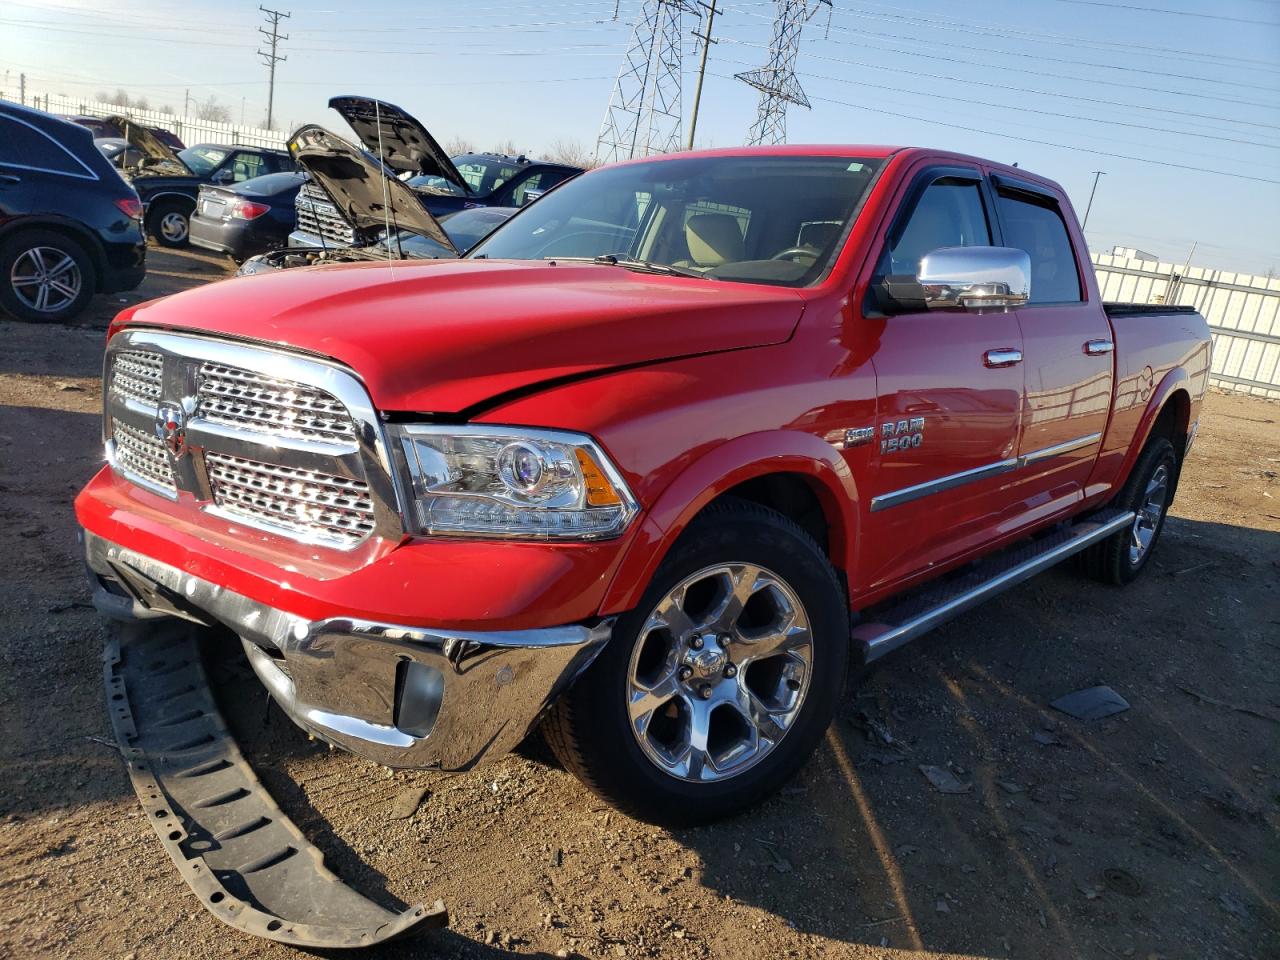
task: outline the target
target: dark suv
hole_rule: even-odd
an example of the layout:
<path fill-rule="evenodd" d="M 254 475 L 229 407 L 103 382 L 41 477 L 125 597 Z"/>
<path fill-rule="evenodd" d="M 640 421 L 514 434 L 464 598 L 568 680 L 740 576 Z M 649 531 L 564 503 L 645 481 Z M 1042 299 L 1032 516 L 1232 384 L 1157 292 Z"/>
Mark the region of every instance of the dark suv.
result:
<path fill-rule="evenodd" d="M 138 196 L 95 145 L 90 130 L 34 109 L 0 100 L 0 306 L 11 315 L 27 321 L 65 321 L 82 312 L 93 294 L 135 289 L 145 276 L 145 240 L 142 228 L 142 206 Z"/>

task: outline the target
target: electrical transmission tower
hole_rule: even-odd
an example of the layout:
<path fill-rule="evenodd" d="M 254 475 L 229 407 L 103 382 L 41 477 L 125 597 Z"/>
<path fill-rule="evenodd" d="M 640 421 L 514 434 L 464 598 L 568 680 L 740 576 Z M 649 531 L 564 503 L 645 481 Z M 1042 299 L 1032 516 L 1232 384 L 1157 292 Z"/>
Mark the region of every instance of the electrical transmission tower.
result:
<path fill-rule="evenodd" d="M 626 56 L 617 78 L 597 141 L 596 160 L 605 163 L 674 150 L 680 147 L 682 128 L 681 79 L 683 15 L 696 12 L 692 0 L 645 0 L 633 28 Z"/>
<path fill-rule="evenodd" d="M 802 28 L 824 4 L 830 9 L 832 0 L 775 0 L 775 17 L 768 61 L 763 67 L 734 75 L 760 92 L 757 117 L 748 134 L 748 145 L 786 143 L 786 113 L 789 103 L 810 108 L 810 103 L 794 74 Z"/>
<path fill-rule="evenodd" d="M 259 27 L 259 32 L 269 39 L 270 52 L 259 49 L 258 53 L 263 59 L 263 64 L 269 66 L 269 89 L 266 128 L 273 129 L 274 80 L 277 62 L 287 60 L 286 56 L 277 54 L 278 42 L 289 39 L 287 35 L 279 34 L 280 20 L 290 18 L 291 13 L 273 10 L 260 6 L 260 10 L 265 14 L 270 29 Z"/>

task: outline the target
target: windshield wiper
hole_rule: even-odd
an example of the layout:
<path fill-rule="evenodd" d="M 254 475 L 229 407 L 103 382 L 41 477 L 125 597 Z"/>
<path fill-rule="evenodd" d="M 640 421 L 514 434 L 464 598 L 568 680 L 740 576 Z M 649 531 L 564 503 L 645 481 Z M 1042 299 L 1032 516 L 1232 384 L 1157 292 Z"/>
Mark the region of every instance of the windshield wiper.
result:
<path fill-rule="evenodd" d="M 605 254 L 592 257 L 547 257 L 543 259 L 561 262 L 584 263 L 592 263 L 606 265 L 614 265 L 640 272 L 662 275 L 690 277 L 701 279 L 709 279 L 706 275 L 690 269 L 634 258 L 625 255 Z"/>

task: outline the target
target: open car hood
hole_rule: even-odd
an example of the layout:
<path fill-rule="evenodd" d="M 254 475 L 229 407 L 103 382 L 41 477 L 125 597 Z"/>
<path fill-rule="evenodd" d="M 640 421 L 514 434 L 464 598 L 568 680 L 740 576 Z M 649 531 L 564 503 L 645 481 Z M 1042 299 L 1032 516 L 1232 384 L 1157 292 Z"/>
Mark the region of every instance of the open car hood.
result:
<path fill-rule="evenodd" d="M 440 224 L 423 206 L 414 190 L 393 175 L 387 167 L 340 137 L 317 125 L 307 125 L 298 129 L 289 139 L 288 148 L 291 155 L 324 190 L 350 225 L 367 241 L 386 228 L 409 230 L 434 241 L 456 254 L 457 250 Z"/>
<path fill-rule="evenodd" d="M 367 97 L 339 96 L 331 99 L 328 104 L 346 120 L 366 149 L 398 174 L 438 176 L 456 185 L 466 193 L 472 192 L 445 151 L 416 118 L 394 105 Z"/>
<path fill-rule="evenodd" d="M 133 171 L 141 171 L 147 174 L 189 176 L 193 173 L 173 150 L 159 139 L 145 126 L 121 114 L 107 118 L 107 122 L 114 124 L 120 130 L 129 144 L 143 154 L 144 160 Z"/>

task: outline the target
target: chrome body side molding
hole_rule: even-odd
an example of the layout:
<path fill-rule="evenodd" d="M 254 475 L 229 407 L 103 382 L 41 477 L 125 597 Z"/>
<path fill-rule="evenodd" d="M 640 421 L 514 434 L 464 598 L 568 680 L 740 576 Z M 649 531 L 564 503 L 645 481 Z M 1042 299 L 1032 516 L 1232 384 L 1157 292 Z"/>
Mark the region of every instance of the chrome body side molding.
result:
<path fill-rule="evenodd" d="M 870 508 L 872 512 L 877 512 L 966 484 L 1011 471 L 1060 455 L 1090 446 L 1100 441 L 1102 433 L 1093 433 L 1025 454 L 956 473 L 873 497 Z"/>

